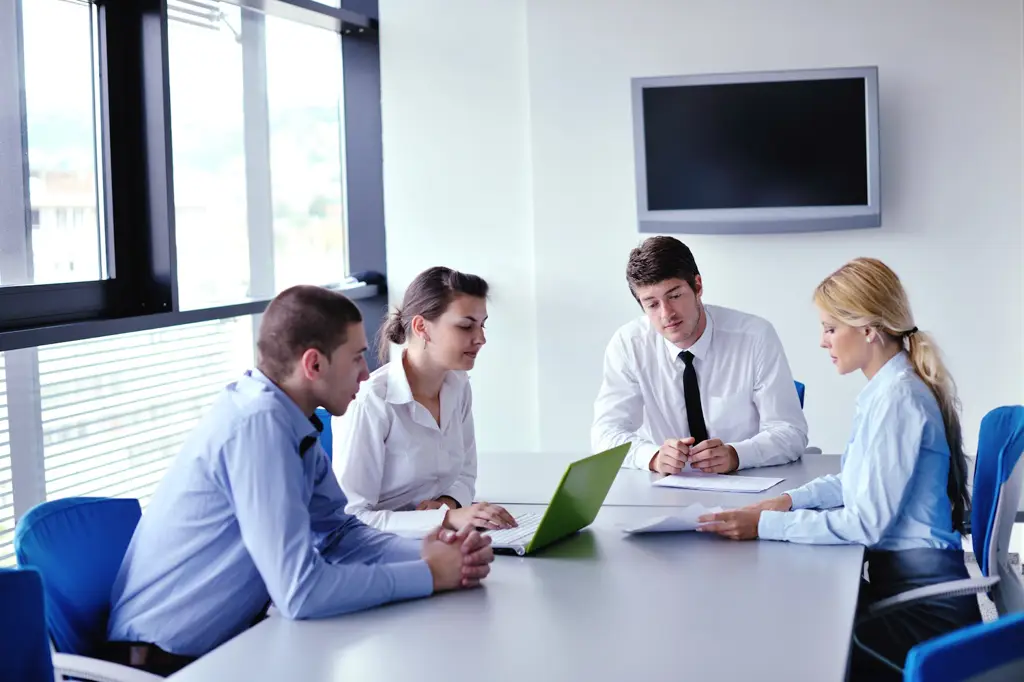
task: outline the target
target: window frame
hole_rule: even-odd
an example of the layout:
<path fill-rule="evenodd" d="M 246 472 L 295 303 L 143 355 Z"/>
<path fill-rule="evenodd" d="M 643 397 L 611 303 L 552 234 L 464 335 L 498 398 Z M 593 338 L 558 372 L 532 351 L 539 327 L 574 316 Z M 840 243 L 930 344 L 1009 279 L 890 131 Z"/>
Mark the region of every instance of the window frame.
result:
<path fill-rule="evenodd" d="M 178 302 L 170 111 L 167 0 L 96 0 L 98 70 L 101 77 L 96 89 L 101 135 L 99 180 L 103 202 L 97 212 L 105 235 L 110 279 L 56 284 L 25 284 L 32 281 L 31 225 L 21 9 L 22 0 L 0 0 L 0 108 L 19 113 L 20 127 L 0 127 L 2 159 L 21 159 L 21 163 L 0 163 L 0 225 L 25 225 L 25 230 L 0 230 L 0 277 L 15 284 L 0 287 L 0 350 L 4 355 L 15 520 L 46 497 L 38 346 L 250 315 L 256 325 L 273 292 L 273 272 L 257 298 L 214 307 L 182 310 Z M 335 8 L 309 0 L 221 0 L 245 9 L 247 36 L 261 36 L 265 14 L 338 32 L 343 65 L 342 172 L 348 265 L 356 280 L 339 288 L 363 311 L 368 336 L 375 335 L 386 300 L 378 18 L 377 0 L 343 0 L 344 8 Z M 248 198 L 250 237 L 264 235 L 260 253 L 248 253 L 252 265 L 262 269 L 273 255 L 265 240 L 272 232 L 272 206 Z M 260 58 L 265 78 L 266 43 L 243 44 L 244 97 L 265 96 L 265 88 L 256 87 Z M 252 159 L 247 153 L 246 174 L 269 174 L 269 157 Z M 251 135 L 269 123 L 246 117 L 247 152 Z M 257 151 L 269 153 L 268 140 Z"/>
<path fill-rule="evenodd" d="M 0 217 L 6 225 L 25 223 L 24 235 L 18 230 L 0 230 L 0 274 L 14 285 L 0 287 L 0 352 L 262 312 L 273 295 L 272 249 L 267 253 L 267 231 L 272 229 L 269 201 L 248 200 L 253 275 L 272 284 L 254 288 L 254 299 L 194 310 L 182 310 L 178 301 L 171 138 L 167 0 L 95 0 L 99 81 L 96 92 L 102 135 L 99 150 L 103 205 L 98 212 L 106 238 L 109 279 L 55 284 L 31 284 L 31 233 L 27 159 L 21 0 L 0 0 L 0 45 L 12 54 L 0 54 L 0 107 L 18 109 L 21 130 L 0 130 L 0 148 L 17 150 L 3 157 L 23 159 L 21 164 L 0 164 Z M 222 0 L 242 8 L 249 39 L 243 43 L 245 98 L 266 96 L 250 83 L 265 67 L 264 15 L 271 15 L 338 32 L 342 54 L 344 104 L 342 165 L 350 273 L 385 273 L 379 55 L 377 4 L 374 0 L 345 0 L 341 9 L 309 0 Z M 382 304 L 385 294 L 381 277 L 368 277 L 342 289 L 351 299 Z M 269 143 L 265 141 L 246 157 L 247 177 L 269 187 Z M 268 124 L 246 115 L 247 152 L 256 127 Z"/>

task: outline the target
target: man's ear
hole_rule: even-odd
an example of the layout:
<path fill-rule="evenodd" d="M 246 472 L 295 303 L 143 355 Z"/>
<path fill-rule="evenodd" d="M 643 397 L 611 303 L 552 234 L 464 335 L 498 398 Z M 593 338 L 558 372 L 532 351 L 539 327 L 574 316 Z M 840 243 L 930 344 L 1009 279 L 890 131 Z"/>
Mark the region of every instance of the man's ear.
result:
<path fill-rule="evenodd" d="M 304 377 L 311 380 L 316 378 L 320 372 L 325 369 L 326 361 L 325 357 L 316 349 L 310 348 L 303 353 L 299 360 L 299 366 Z"/>
<path fill-rule="evenodd" d="M 694 292 L 697 297 L 702 296 L 703 292 L 702 278 L 698 273 L 694 279 L 695 288 Z"/>

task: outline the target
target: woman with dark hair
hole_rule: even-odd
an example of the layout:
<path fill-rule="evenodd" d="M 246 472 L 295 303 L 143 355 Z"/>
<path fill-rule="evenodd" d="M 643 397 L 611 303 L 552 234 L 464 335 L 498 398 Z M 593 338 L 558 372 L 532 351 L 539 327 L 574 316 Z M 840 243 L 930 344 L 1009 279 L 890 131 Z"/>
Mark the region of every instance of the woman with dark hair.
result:
<path fill-rule="evenodd" d="M 437 266 L 419 274 L 406 289 L 402 306 L 390 313 L 380 332 L 379 351 L 381 362 L 388 362 L 391 344 L 405 345 L 400 357 L 376 370 L 361 388 L 353 403 L 334 429 L 333 467 L 348 499 L 347 511 L 373 527 L 404 535 L 423 536 L 440 525 L 458 530 L 468 525 L 489 529 L 514 527 L 515 519 L 502 507 L 474 501 L 477 458 L 472 411 L 472 395 L 467 371 L 473 368 L 485 340 L 487 284 L 482 278 Z"/>

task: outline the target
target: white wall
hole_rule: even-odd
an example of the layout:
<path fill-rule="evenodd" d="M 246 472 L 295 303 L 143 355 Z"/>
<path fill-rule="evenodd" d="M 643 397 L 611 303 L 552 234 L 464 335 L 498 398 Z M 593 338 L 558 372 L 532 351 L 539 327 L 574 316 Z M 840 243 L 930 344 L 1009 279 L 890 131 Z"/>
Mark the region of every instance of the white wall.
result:
<path fill-rule="evenodd" d="M 491 286 L 487 344 L 472 375 L 478 446 L 483 451 L 538 450 L 536 302 L 526 96 L 525 7 L 518 2 L 490 3 L 484 8 L 469 0 L 442 2 L 381 1 L 381 51 L 384 176 L 389 291 L 392 304 L 399 304 L 406 285 L 421 271 L 435 265 L 444 265 L 485 277 Z"/>
<path fill-rule="evenodd" d="M 629 249 L 641 239 L 636 227 L 629 80 L 633 76 L 877 64 L 880 74 L 883 228 L 819 234 L 752 236 L 681 236 L 692 248 L 705 279 L 706 300 L 754 312 L 772 320 L 781 336 L 796 377 L 807 383 L 807 412 L 813 444 L 838 453 L 846 442 L 856 394 L 864 383 L 860 377 L 838 377 L 817 343 L 819 327 L 809 296 L 818 280 L 850 258 L 866 254 L 884 259 L 900 274 L 909 290 L 918 326 L 937 335 L 961 388 L 967 443 L 973 452 L 980 418 L 993 405 L 1024 402 L 1022 235 L 1022 21 L 1020 0 L 968 3 L 957 0 L 774 0 L 770 4 L 753 0 L 529 0 L 495 3 L 382 1 L 381 6 L 389 271 L 400 288 L 427 253 L 515 288 L 495 294 L 492 345 L 474 380 L 477 397 L 497 411 L 502 398 L 536 400 L 538 445 L 544 450 L 585 450 L 604 344 L 617 326 L 638 312 L 622 276 Z M 477 413 L 481 442 L 496 445 L 488 430 L 505 435 L 509 429 L 500 411 Z M 482 241 L 481 231 L 502 230 L 501 247 Z M 535 352 L 538 392 L 527 378 Z M 505 442 L 526 447 L 533 434 Z M 514 341 L 499 350 L 499 334 Z"/>

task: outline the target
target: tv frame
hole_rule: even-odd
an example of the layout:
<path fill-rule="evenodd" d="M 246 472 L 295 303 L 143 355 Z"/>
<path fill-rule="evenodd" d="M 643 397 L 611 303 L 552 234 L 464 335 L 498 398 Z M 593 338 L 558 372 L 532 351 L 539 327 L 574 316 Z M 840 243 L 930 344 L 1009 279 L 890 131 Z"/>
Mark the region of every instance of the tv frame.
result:
<path fill-rule="evenodd" d="M 640 233 L 739 234 L 757 234 L 823 231 L 881 227 L 878 97 L 878 67 L 842 67 L 835 68 L 652 77 L 636 77 L 631 80 L 638 222 Z M 868 204 L 863 206 L 812 206 L 674 210 L 650 211 L 647 204 L 647 181 L 643 103 L 643 91 L 649 88 L 741 83 L 798 81 L 847 78 L 863 78 L 865 82 L 865 103 L 868 185 Z"/>

